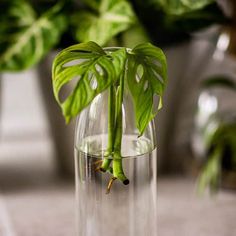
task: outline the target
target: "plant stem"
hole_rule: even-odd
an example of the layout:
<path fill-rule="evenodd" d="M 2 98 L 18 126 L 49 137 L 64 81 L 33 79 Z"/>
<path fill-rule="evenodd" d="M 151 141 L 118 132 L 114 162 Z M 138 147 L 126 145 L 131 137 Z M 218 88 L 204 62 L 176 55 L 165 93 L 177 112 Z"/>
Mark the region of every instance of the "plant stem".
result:
<path fill-rule="evenodd" d="M 113 150 L 114 135 L 115 117 L 115 113 L 114 108 L 116 105 L 115 103 L 114 105 L 115 99 L 115 89 L 113 84 L 109 89 L 109 98 L 108 105 L 109 109 L 108 120 L 108 152 L 111 152 L 108 154 L 111 154 Z"/>
<path fill-rule="evenodd" d="M 113 152 L 113 173 L 114 177 L 115 177 L 121 181 L 125 184 L 127 184 L 130 182 L 129 181 L 125 175 L 123 170 L 122 161 L 121 151 L 122 135 L 122 126 L 123 128 L 122 121 L 122 105 L 123 101 L 124 85 L 125 72 L 121 75 L 120 80 L 120 82 L 117 93 L 116 112 L 116 119 L 115 136 Z"/>
<path fill-rule="evenodd" d="M 115 98 L 115 89 L 113 84 L 109 89 L 108 108 L 108 145 L 107 150 L 104 156 L 105 156 L 105 158 L 100 168 L 101 171 L 106 172 L 108 169 L 112 160 L 111 158 L 113 150 L 114 136 L 115 129 L 114 131 L 115 123 L 115 113 L 114 108 L 116 104 L 114 103 L 115 101 L 114 96 Z"/>
<path fill-rule="evenodd" d="M 123 100 L 124 86 L 125 72 L 120 76 L 119 85 L 116 92 L 114 84 L 109 88 L 108 109 L 108 145 L 103 162 L 100 168 L 100 170 L 104 172 L 109 171 L 113 176 L 109 182 L 107 192 L 109 193 L 111 187 L 114 180 L 118 179 L 124 183 L 125 185 L 129 184 L 129 181 L 125 175 L 123 170 L 122 161 L 121 151 L 122 135 L 122 106 Z M 110 165 L 113 160 L 113 164 L 111 168 Z"/>

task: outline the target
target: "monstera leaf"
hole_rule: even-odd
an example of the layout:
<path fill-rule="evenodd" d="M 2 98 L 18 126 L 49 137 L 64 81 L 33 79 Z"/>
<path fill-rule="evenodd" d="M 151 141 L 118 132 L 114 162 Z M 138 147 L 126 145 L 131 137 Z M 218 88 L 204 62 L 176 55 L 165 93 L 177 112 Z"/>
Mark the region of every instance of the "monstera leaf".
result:
<path fill-rule="evenodd" d="M 49 10 L 39 17 L 37 17 L 33 8 L 26 1 L 15 0 L 11 1 L 3 1 L 0 5 L 1 12 L 0 19 L 1 23 L 0 28 L 0 71 L 16 71 L 28 68 L 36 64 L 59 40 L 61 35 L 65 29 L 67 24 L 67 21 L 65 17 L 60 11 L 62 7 L 61 3 L 57 4 Z"/>
<path fill-rule="evenodd" d="M 93 9 L 93 11 L 81 11 L 76 14 L 72 17 L 72 22 L 76 29 L 75 34 L 76 39 L 80 42 L 86 42 L 92 40 L 96 42 L 100 45 L 103 45 L 109 41 L 112 37 L 125 30 L 135 23 L 136 20 L 135 15 L 130 4 L 125 0 L 103 0 L 99 1 L 93 1 L 90 5 Z"/>
<path fill-rule="evenodd" d="M 97 95 L 103 91 L 118 79 L 124 67 L 126 52 L 124 48 L 108 54 L 99 46 L 93 42 L 88 42 L 75 45 L 65 49 L 59 54 L 57 56 L 54 61 L 52 74 L 54 94 L 58 103 L 61 107 L 67 123 L 84 109 Z M 65 85 L 66 85 L 73 80 L 76 80 L 75 85 L 71 92 L 64 101 L 61 101 L 60 96 L 60 92 Z"/>
<path fill-rule="evenodd" d="M 134 104 L 136 121 L 136 125 L 139 131 L 141 135 L 150 121 L 154 118 L 158 111 L 162 106 L 162 97 L 165 86 L 167 79 L 167 68 L 166 59 L 164 54 L 160 48 L 154 46 L 149 43 L 144 43 L 135 47 L 131 52 L 129 56 L 128 63 L 128 67 L 127 78 L 129 89 L 133 98 Z M 155 109 L 153 101 L 155 95 L 159 97 L 159 106 Z"/>
<path fill-rule="evenodd" d="M 129 90 L 133 98 L 136 121 L 136 125 L 141 135 L 148 124 L 155 116 L 162 105 L 162 97 L 167 78 L 167 68 L 165 56 L 161 49 L 154 46 L 149 43 L 143 43 L 136 46 L 133 50 L 122 48 L 111 51 L 104 50 L 100 46 L 93 42 L 76 44 L 65 49 L 54 58 L 52 75 L 54 94 L 57 101 L 61 107 L 65 118 L 68 123 L 72 118 L 79 114 L 95 97 L 110 86 L 115 84 L 117 80 L 124 76 L 124 80 L 128 85 Z M 60 94 L 64 87 L 71 84 L 71 92 L 63 99 Z M 155 95 L 159 97 L 159 104 L 156 109 L 153 103 Z M 139 72 L 141 68 L 142 73 Z"/>

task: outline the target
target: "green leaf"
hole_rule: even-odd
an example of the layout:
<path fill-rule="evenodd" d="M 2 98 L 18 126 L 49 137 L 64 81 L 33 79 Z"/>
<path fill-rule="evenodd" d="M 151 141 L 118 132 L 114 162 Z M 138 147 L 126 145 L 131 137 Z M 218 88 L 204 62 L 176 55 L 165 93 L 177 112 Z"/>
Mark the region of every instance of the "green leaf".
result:
<path fill-rule="evenodd" d="M 154 118 L 158 111 L 162 106 L 162 97 L 165 87 L 167 80 L 167 68 L 166 59 L 164 54 L 160 48 L 156 47 L 149 43 L 144 43 L 137 46 L 130 52 L 128 60 L 128 65 L 127 78 L 129 89 L 133 98 L 134 106 L 135 109 L 136 125 L 139 131 L 141 135 L 150 121 Z M 153 104 L 154 96 L 155 95 L 159 96 L 159 104 L 157 109 L 155 109 Z"/>
<path fill-rule="evenodd" d="M 119 33 L 127 29 L 136 22 L 136 18 L 131 6 L 127 1 L 123 0 L 103 0 L 99 2 L 99 7 L 97 10 L 97 12 L 83 11 L 76 13 L 72 18 L 72 23 L 75 27 L 75 35 L 76 39 L 80 42 L 86 42 L 91 40 L 96 42 L 100 45 L 104 45 L 113 37 Z"/>
<path fill-rule="evenodd" d="M 48 53 L 49 50 L 58 43 L 61 35 L 66 28 L 67 22 L 66 17 L 60 12 L 62 8 L 63 4 L 60 2 L 46 12 L 38 18 L 32 7 L 25 1 L 20 1 L 14 0 L 9 3 L 0 4 L 0 8 L 4 7 L 5 12 L 3 12 L 0 17 L 1 24 L 0 29 L 0 71 L 16 71 L 28 68 L 38 63 L 41 58 Z"/>
<path fill-rule="evenodd" d="M 126 51 L 124 48 L 108 53 L 95 43 L 92 42 L 91 42 L 74 45 L 63 50 L 57 55 L 53 63 L 53 69 L 52 74 L 54 94 L 57 101 L 61 107 L 67 123 L 72 118 L 79 114 L 94 98 L 117 80 L 123 70 L 126 57 Z M 71 80 L 77 80 L 71 92 L 64 101 L 60 100 L 59 94 L 63 86 L 67 85 Z"/>
<path fill-rule="evenodd" d="M 202 9 L 210 4 L 215 2 L 215 0 L 173 0 L 165 1 L 167 0 L 151 0 L 150 2 L 154 5 L 161 7 L 164 11 L 166 13 L 172 15 L 180 15 L 193 11 Z"/>

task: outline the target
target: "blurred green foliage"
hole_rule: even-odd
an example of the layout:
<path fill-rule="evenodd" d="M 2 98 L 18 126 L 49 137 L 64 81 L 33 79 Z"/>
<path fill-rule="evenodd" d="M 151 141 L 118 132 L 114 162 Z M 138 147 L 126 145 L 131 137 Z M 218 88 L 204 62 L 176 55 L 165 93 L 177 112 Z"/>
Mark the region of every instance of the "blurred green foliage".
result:
<path fill-rule="evenodd" d="M 169 15 L 181 15 L 198 10 L 200 10 L 209 5 L 215 2 L 215 0 L 172 0 L 150 0 L 150 2 L 158 7 L 162 8 L 165 13 Z"/>
<path fill-rule="evenodd" d="M 68 22 L 65 14 L 61 13 L 62 5 L 61 3 L 54 6 L 38 17 L 31 5 L 26 2 L 16 1 L 11 1 L 11 3 L 1 7 L 0 8 L 6 12 L 0 15 L 0 20 L 1 24 L 0 31 L 0 70 L 6 70 L 15 71 L 30 67 L 38 62 L 60 39 L 61 34 L 65 31 Z"/>
<path fill-rule="evenodd" d="M 214 23 L 222 23 L 226 22 L 226 18 L 214 0 L 201 0 L 197 1 L 189 0 L 171 0 L 167 1 L 161 0 L 85 0 L 81 1 L 77 0 L 39 0 L 35 1 L 31 0 L 1 0 L 0 5 L 0 71 L 17 71 L 29 68 L 37 63 L 54 48 L 63 47 L 80 42 L 95 41 L 101 45 L 105 46 L 127 46 L 132 47 L 136 44 L 143 42 L 151 41 L 156 44 L 166 44 L 184 40 L 189 37 L 189 33 Z"/>
<path fill-rule="evenodd" d="M 92 11 L 90 10 L 79 11 L 73 15 L 72 20 L 72 24 L 75 30 L 75 37 L 77 41 L 82 42 L 86 42 L 91 40 L 96 41 L 99 45 L 103 45 L 107 43 L 111 38 L 121 32 L 126 30 L 136 23 L 136 17 L 132 7 L 129 2 L 123 0 L 119 0 L 113 1 L 107 0 L 105 1 L 101 1 L 101 4 L 97 4 L 93 6 Z"/>
<path fill-rule="evenodd" d="M 198 183 L 198 191 L 201 195 L 205 191 L 208 186 L 212 194 L 217 191 L 220 185 L 220 179 L 222 170 L 229 171 L 236 171 L 236 122 L 231 123 L 222 123 L 216 130 L 210 138 L 210 145 L 206 162 L 205 163 L 199 176 Z"/>
<path fill-rule="evenodd" d="M 203 194 L 205 190 L 209 187 L 211 193 L 215 193 L 219 188 L 221 179 L 222 171 L 236 171 L 236 124 L 235 117 L 233 116 L 228 120 L 223 120 L 218 117 L 219 121 L 218 127 L 216 128 L 214 132 L 210 132 L 206 138 L 205 142 L 206 142 L 207 155 L 206 159 L 199 176 L 198 181 L 198 190 L 199 194 Z M 217 75 L 219 76 L 214 76 L 205 80 L 203 84 L 203 89 L 219 88 L 223 88 L 232 90 L 236 92 L 236 84 L 234 80 L 223 75 Z"/>

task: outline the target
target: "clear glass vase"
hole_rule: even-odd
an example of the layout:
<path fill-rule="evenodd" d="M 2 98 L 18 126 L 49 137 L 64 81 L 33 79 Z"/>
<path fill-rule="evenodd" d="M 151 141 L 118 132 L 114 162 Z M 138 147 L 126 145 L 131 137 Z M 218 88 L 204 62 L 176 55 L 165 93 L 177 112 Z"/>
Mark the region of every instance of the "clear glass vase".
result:
<path fill-rule="evenodd" d="M 200 88 L 197 107 L 197 112 L 195 116 L 194 127 L 192 137 L 192 148 L 195 159 L 194 164 L 197 171 L 201 168 L 201 176 L 208 176 L 208 182 L 214 181 L 212 176 L 217 176 L 216 187 L 224 187 L 232 189 L 236 189 L 236 150 L 236 135 L 235 131 L 236 127 L 236 113 L 235 109 L 236 103 L 236 78 L 235 74 L 236 66 L 236 40 L 235 28 L 225 28 L 224 26 L 221 30 L 212 59 L 205 77 Z M 213 163 L 216 171 L 212 170 Z"/>
<path fill-rule="evenodd" d="M 111 177 L 110 173 L 104 173 L 99 170 L 99 165 L 104 158 L 108 144 L 108 112 L 109 90 L 98 95 L 89 106 L 80 115 L 77 119 L 75 138 L 76 193 L 76 214 L 77 236 L 155 236 L 157 233 L 157 197 L 156 184 L 157 173 L 156 144 L 154 123 L 150 122 L 142 136 L 139 137 L 138 131 L 135 125 L 135 121 L 134 110 L 131 97 L 125 89 L 123 98 L 122 111 L 123 131 L 121 149 L 122 162 L 124 171 L 129 180 L 129 184 L 125 185 L 119 180 L 114 181 L 111 190 L 107 193 L 108 184 Z"/>

